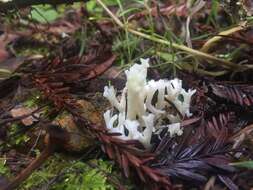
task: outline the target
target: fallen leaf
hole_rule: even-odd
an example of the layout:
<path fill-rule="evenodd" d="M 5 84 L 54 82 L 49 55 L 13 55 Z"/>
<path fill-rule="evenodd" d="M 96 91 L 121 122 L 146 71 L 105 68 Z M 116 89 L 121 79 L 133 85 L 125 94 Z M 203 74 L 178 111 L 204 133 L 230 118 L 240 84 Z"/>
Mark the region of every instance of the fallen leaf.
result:
<path fill-rule="evenodd" d="M 7 58 L 3 61 L 2 62 L 0 65 L 0 73 L 1 71 L 1 70 L 5 70 L 9 72 L 10 73 L 12 73 L 16 71 L 16 69 L 24 63 L 25 59 L 24 57 L 14 57 L 7 59 Z"/>
<path fill-rule="evenodd" d="M 20 107 L 15 107 L 17 108 L 13 108 L 10 112 L 13 118 L 21 117 L 27 115 L 28 115 L 35 111 L 38 108 L 34 108 Z M 22 123 L 26 126 L 30 126 L 31 125 L 36 121 L 38 120 L 32 116 L 28 116 L 26 117 L 22 119 L 21 118 Z M 39 113 L 37 113 L 33 114 L 37 117 L 39 116 Z"/>
<path fill-rule="evenodd" d="M 5 34 L 0 35 L 0 63 L 5 60 L 9 57 L 9 54 L 7 50 L 6 49 L 6 45 L 8 44 L 17 38 L 18 36 L 14 34 L 9 34 L 3 33 Z"/>
<path fill-rule="evenodd" d="M 85 79 L 88 80 L 96 77 L 102 74 L 103 73 L 112 65 L 116 58 L 116 55 L 111 55 L 109 58 L 102 63 L 101 64 L 97 64 L 91 71 Z"/>
<path fill-rule="evenodd" d="M 253 14 L 253 1 L 251 0 L 241 0 L 242 5 L 246 12 L 248 16 L 252 16 Z"/>
<path fill-rule="evenodd" d="M 3 59 L 2 63 L 0 65 L 0 79 L 5 79 L 10 77 L 16 70 L 17 69 L 24 63 L 25 59 L 24 57 L 15 57 L 9 58 L 9 55 L 5 54 L 7 55 L 2 57 Z M 0 49 L 0 53 L 1 55 L 1 51 Z M 1 60 L 1 56 L 0 54 L 0 58 Z"/>

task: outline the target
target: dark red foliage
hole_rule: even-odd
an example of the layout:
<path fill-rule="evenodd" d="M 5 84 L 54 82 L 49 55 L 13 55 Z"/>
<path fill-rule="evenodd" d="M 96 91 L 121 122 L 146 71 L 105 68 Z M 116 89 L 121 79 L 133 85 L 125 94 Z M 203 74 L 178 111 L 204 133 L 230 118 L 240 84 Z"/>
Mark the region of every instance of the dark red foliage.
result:
<path fill-rule="evenodd" d="M 252 106 L 253 104 L 253 86 L 251 85 L 238 85 L 220 84 L 212 84 L 210 85 L 212 89 L 214 94 L 219 97 L 226 99 L 236 104 L 238 104 L 242 106 Z"/>
<path fill-rule="evenodd" d="M 198 186 L 205 183 L 211 175 L 217 175 L 222 182 L 230 189 L 238 189 L 229 176 L 235 172 L 235 169 L 228 164 L 231 162 L 231 157 L 229 153 L 233 152 L 228 133 L 229 127 L 229 121 L 231 117 L 229 114 L 220 114 L 218 117 L 214 117 L 210 120 L 206 122 L 203 127 L 200 123 L 194 136 L 191 132 L 186 135 L 178 142 L 168 136 L 164 137 L 155 151 L 157 155 L 156 160 L 152 162 L 151 166 L 171 178 L 175 181 L 179 180 L 186 182 L 187 186 Z"/>
<path fill-rule="evenodd" d="M 169 177 L 160 172 L 158 169 L 150 167 L 149 162 L 153 160 L 156 156 L 148 151 L 144 151 L 141 147 L 142 145 L 137 141 L 132 140 L 128 141 L 120 140 L 122 139 L 117 138 L 118 134 L 114 133 L 108 133 L 105 126 L 98 126 L 91 124 L 87 124 L 86 119 L 77 113 L 75 115 L 76 123 L 82 124 L 88 131 L 91 131 L 94 136 L 102 143 L 102 147 L 103 151 L 107 154 L 109 158 L 116 161 L 126 177 L 132 176 L 129 171 L 135 171 L 139 178 L 145 185 L 146 188 L 155 190 L 161 188 L 169 190 L 173 188 L 172 187 Z"/>
<path fill-rule="evenodd" d="M 46 98 L 51 100 L 55 104 L 57 108 L 62 108 L 65 103 L 72 104 L 73 106 L 74 101 L 70 94 L 70 89 L 78 82 L 89 80 L 98 76 L 105 72 L 112 64 L 117 57 L 110 52 L 103 52 L 102 56 L 104 57 L 100 59 L 101 63 L 90 63 L 90 60 L 84 59 L 77 57 L 70 58 L 66 61 L 61 60 L 57 57 L 51 61 L 44 61 L 38 70 L 39 71 L 32 74 L 32 80 L 37 88 L 41 91 Z"/>
<path fill-rule="evenodd" d="M 61 40 L 60 50 L 55 52 L 53 58 L 47 58 L 43 60 L 36 60 L 36 64 L 30 64 L 25 68 L 19 70 L 24 75 L 8 79 L 0 83 L 0 99 L 14 92 L 21 83 L 28 80 L 31 88 L 35 88 L 43 94 L 43 98 L 53 103 L 53 109 L 58 111 L 64 109 L 72 115 L 81 135 L 94 137 L 108 157 L 117 163 L 125 177 L 135 179 L 143 189 L 155 190 L 162 189 L 172 190 L 179 186 L 188 189 L 192 187 L 202 188 L 211 176 L 216 176 L 222 186 L 226 186 L 232 190 L 239 189 L 232 180 L 236 169 L 228 164 L 233 161 L 233 156 L 235 152 L 232 148 L 232 139 L 235 129 L 234 114 L 230 113 L 230 103 L 236 104 L 235 114 L 241 114 L 236 108 L 252 108 L 253 102 L 253 85 L 245 85 L 218 83 L 213 79 L 208 78 L 202 79 L 191 77 L 193 73 L 180 78 L 188 84 L 187 88 L 192 88 L 197 90 L 192 102 L 191 111 L 195 116 L 181 122 L 184 132 L 183 136 L 170 138 L 166 133 L 162 140 L 155 141 L 153 150 L 145 150 L 141 143 L 133 140 L 127 141 L 118 138 L 119 134 L 115 133 L 109 133 L 105 125 L 99 125 L 90 121 L 82 115 L 82 110 L 76 104 L 80 92 L 84 94 L 90 93 L 87 81 L 91 82 L 90 89 L 97 89 L 91 84 L 98 83 L 94 79 L 105 72 L 115 61 L 116 56 L 112 51 L 112 42 L 113 34 L 120 31 L 109 21 L 104 22 L 88 21 L 82 21 L 90 16 L 84 9 L 77 14 L 73 14 L 71 18 L 54 24 L 47 30 L 47 25 L 41 25 L 37 28 L 30 26 L 30 33 L 41 32 L 59 37 L 63 32 L 68 34 L 86 27 L 88 32 L 96 34 L 91 39 L 87 39 L 86 49 L 80 53 L 80 42 L 76 42 L 72 37 Z M 172 14 L 181 17 L 187 17 L 186 4 L 173 5 L 169 3 L 161 7 L 153 3 L 150 14 L 157 20 Z M 57 126 L 50 126 L 46 130 L 54 144 L 63 149 L 68 149 L 71 136 L 70 133 Z M 128 17 L 129 21 L 133 20 L 140 21 L 150 13 L 142 11 Z M 236 42 L 246 41 L 251 46 L 252 30 L 246 36 L 235 36 Z M 214 32 L 214 27 L 193 22 L 198 33 L 205 29 Z M 4 130 L 0 132 L 0 138 L 5 138 L 6 134 Z M 5 183 L 5 179 L 0 178 L 0 184 Z M 7 120 L 2 120 L 0 123 L 5 124 Z M 158 81 L 161 75 L 156 75 Z M 222 100 L 217 102 L 215 98 Z M 244 124 L 237 128 L 241 129 Z M 96 86 L 105 86 L 100 84 Z"/>

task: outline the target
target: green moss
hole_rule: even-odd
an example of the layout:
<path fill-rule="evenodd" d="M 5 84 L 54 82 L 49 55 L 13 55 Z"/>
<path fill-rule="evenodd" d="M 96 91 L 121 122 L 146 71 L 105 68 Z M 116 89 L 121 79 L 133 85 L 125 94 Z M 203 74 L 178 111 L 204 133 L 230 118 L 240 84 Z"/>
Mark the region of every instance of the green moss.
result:
<path fill-rule="evenodd" d="M 21 132 L 20 134 L 20 131 L 24 130 L 24 128 L 21 128 L 18 124 L 14 123 L 15 124 L 12 124 L 9 130 L 9 134 L 10 138 L 9 143 L 8 141 L 9 146 L 24 146 L 26 142 L 27 142 L 31 139 L 30 138 L 27 134 L 25 134 Z"/>
<path fill-rule="evenodd" d="M 90 164 L 80 161 L 76 161 L 65 159 L 60 155 L 56 155 L 50 158 L 49 158 L 47 162 L 42 166 L 40 170 L 35 171 L 22 185 L 21 190 L 26 190 L 39 188 L 46 187 L 53 190 L 74 190 L 72 189 L 79 190 L 114 190 L 113 186 L 109 184 L 105 175 L 112 174 L 112 165 L 110 162 L 99 160 L 93 160 L 89 162 L 93 165 L 97 167 L 90 167 Z"/>

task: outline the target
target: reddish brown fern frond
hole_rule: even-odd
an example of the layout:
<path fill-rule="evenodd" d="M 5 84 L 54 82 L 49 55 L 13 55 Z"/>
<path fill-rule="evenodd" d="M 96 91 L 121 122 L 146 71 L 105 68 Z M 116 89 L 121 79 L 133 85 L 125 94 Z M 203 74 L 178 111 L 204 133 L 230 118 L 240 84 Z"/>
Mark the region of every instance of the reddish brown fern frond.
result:
<path fill-rule="evenodd" d="M 215 84 L 211 84 L 211 86 L 213 93 L 217 96 L 228 100 L 234 102 L 232 103 L 238 104 L 242 106 L 252 106 L 253 104 L 253 86 L 251 85 L 239 85 Z"/>
<path fill-rule="evenodd" d="M 154 160 L 155 155 L 149 152 L 150 151 L 145 151 L 141 148 L 142 146 L 139 141 L 131 140 L 126 141 L 116 137 L 121 134 L 113 133 L 108 133 L 107 129 L 103 126 L 98 126 L 91 124 L 87 124 L 86 119 L 81 116 L 82 115 L 75 114 L 76 121 L 79 125 L 83 123 L 83 127 L 84 127 L 94 135 L 102 144 L 102 148 L 104 152 L 108 155 L 108 157 L 118 163 L 124 174 L 127 178 L 131 176 L 133 171 L 145 185 L 145 188 L 154 190 L 159 189 L 165 189 L 169 190 L 173 188 L 172 187 L 169 177 L 161 173 L 158 169 L 152 168 L 149 165 L 150 161 Z"/>
<path fill-rule="evenodd" d="M 228 164 L 231 162 L 231 156 L 228 154 L 232 151 L 232 147 L 229 141 L 228 135 L 229 123 L 231 116 L 228 114 L 221 114 L 217 117 L 214 117 L 204 125 L 200 125 L 199 128 L 205 128 L 204 133 L 195 133 L 195 135 L 191 134 L 182 138 L 185 140 L 176 141 L 168 136 L 164 137 L 155 152 L 158 155 L 151 165 L 152 167 L 157 169 L 165 175 L 172 178 L 172 180 L 176 180 L 180 179 L 180 181 L 185 182 L 185 185 L 190 186 L 201 186 L 201 184 L 205 184 L 210 176 L 215 174 L 230 190 L 237 190 L 238 188 L 229 177 L 236 170 Z"/>
<path fill-rule="evenodd" d="M 232 122 L 234 119 L 234 114 L 232 113 L 220 113 L 217 117 L 213 116 L 210 120 L 208 120 L 204 128 L 203 129 L 205 130 L 202 135 L 203 136 L 208 135 L 217 139 L 221 136 L 224 136 L 224 139 L 227 139 L 229 134 L 229 130 L 232 130 Z"/>
<path fill-rule="evenodd" d="M 104 52 L 99 56 L 104 56 L 101 63 L 97 63 L 95 64 L 89 63 L 89 59 L 74 57 L 71 58 L 66 61 L 61 60 L 57 57 L 51 61 L 46 61 L 42 63 L 40 67 L 36 73 L 32 75 L 31 79 L 36 87 L 43 93 L 44 97 L 52 101 L 58 109 L 64 107 L 65 103 L 74 105 L 74 99 L 70 96 L 70 91 L 76 82 L 81 81 L 85 81 L 94 78 L 99 75 L 106 71 L 112 64 L 117 57 L 110 52 Z"/>

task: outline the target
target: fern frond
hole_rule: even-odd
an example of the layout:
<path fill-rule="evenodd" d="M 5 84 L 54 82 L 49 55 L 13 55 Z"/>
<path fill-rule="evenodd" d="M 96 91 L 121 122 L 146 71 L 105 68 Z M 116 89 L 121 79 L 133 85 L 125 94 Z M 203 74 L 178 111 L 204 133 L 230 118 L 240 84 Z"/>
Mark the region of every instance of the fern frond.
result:
<path fill-rule="evenodd" d="M 229 165 L 231 158 L 228 153 L 233 150 L 229 141 L 228 134 L 230 115 L 228 114 L 221 114 L 217 117 L 214 117 L 208 121 L 204 126 L 199 125 L 199 128 L 204 128 L 201 133 L 192 134 L 184 138 L 187 138 L 180 142 L 176 142 L 167 136 L 163 139 L 155 152 L 158 154 L 157 159 L 151 166 L 159 171 L 175 180 L 179 179 L 192 185 L 200 185 L 205 183 L 211 175 L 217 175 L 226 186 L 232 190 L 238 189 L 229 177 L 235 171 L 234 167 Z"/>
<path fill-rule="evenodd" d="M 251 85 L 240 85 L 216 84 L 212 84 L 209 86 L 211 86 L 213 93 L 217 96 L 228 100 L 236 104 L 238 104 L 242 106 L 252 106 L 253 104 L 253 86 Z"/>

